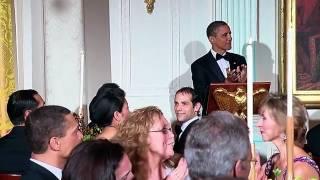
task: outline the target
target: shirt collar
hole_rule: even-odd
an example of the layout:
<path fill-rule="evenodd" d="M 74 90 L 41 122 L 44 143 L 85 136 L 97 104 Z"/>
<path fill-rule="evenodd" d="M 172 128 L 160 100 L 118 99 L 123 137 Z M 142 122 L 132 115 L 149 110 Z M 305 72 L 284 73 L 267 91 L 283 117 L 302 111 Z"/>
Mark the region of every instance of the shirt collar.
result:
<path fill-rule="evenodd" d="M 214 58 L 216 59 L 217 52 L 216 52 L 212 49 L 211 48 L 211 52 Z M 222 53 L 222 56 L 225 56 L 227 52 L 226 51 L 223 55 Z"/>
<path fill-rule="evenodd" d="M 31 158 L 30 160 L 39 165 L 43 167 L 52 173 L 60 180 L 61 180 L 62 176 L 62 170 L 58 168 L 43 162 L 38 160 L 34 159 Z"/>
<path fill-rule="evenodd" d="M 190 124 L 194 121 L 200 118 L 197 116 L 196 116 L 191 119 L 183 123 L 181 127 L 182 132 L 187 128 L 189 124 Z"/>

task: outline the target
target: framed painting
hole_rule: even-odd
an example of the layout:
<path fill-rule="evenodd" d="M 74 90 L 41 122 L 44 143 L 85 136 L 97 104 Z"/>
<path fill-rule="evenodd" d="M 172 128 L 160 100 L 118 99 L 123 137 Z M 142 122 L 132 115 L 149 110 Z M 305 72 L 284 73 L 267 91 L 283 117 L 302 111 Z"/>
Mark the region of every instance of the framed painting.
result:
<path fill-rule="evenodd" d="M 279 74 L 280 86 L 280 92 L 285 93 L 286 91 L 286 78 L 287 72 L 286 68 L 287 50 L 287 42 L 291 42 L 295 44 L 293 52 L 295 55 L 292 60 L 293 62 L 293 94 L 297 97 L 309 108 L 320 108 L 320 28 L 319 24 L 320 20 L 320 0 L 291 0 L 293 8 L 292 7 L 289 11 L 287 7 L 288 5 L 285 0 L 281 0 L 279 15 L 280 14 L 280 55 L 280 69 Z M 295 36 L 288 36 L 288 32 L 289 26 L 295 28 Z"/>

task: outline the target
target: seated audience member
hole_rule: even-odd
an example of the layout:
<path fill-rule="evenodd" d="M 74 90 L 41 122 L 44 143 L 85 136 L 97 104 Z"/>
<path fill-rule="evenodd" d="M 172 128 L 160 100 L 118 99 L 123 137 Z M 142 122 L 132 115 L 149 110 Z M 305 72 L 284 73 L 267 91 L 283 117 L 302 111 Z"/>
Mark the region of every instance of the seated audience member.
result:
<path fill-rule="evenodd" d="M 262 118 L 258 121 L 257 126 L 260 130 L 262 137 L 264 141 L 272 142 L 277 148 L 279 153 L 274 154 L 264 165 L 260 170 L 258 174 L 258 179 L 273 179 L 278 178 L 285 179 L 287 171 L 287 158 L 286 137 L 287 107 L 287 97 L 284 95 L 269 95 L 262 103 L 259 112 Z M 306 123 L 308 119 L 308 115 L 306 110 L 302 103 L 296 98 L 293 98 L 294 141 L 293 154 L 294 162 L 293 169 L 293 173 L 296 179 L 319 179 L 319 169 L 315 162 L 311 158 L 306 152 L 302 149 L 305 143 Z"/>
<path fill-rule="evenodd" d="M 80 144 L 72 151 L 70 157 L 67 162 L 63 171 L 62 180 L 113 180 L 129 180 L 133 179 L 133 175 L 131 171 L 131 163 L 128 157 L 125 153 L 123 148 L 119 144 L 113 143 L 107 140 L 97 140 L 87 141 Z"/>
<path fill-rule="evenodd" d="M 313 158 L 319 167 L 320 164 L 320 124 L 314 127 L 309 130 L 306 137 L 307 141 L 307 148 L 310 152 L 312 154 L 312 158 Z"/>
<path fill-rule="evenodd" d="M 0 139 L 0 173 L 17 174 L 22 174 L 24 171 L 31 155 L 31 150 L 27 142 L 25 134 L 25 120 L 31 111 L 43 106 L 44 102 L 42 98 L 37 91 L 29 89 L 31 90 L 20 90 L 15 92 L 10 95 L 7 105 L 7 112 L 11 122 L 14 126 L 10 133 Z"/>
<path fill-rule="evenodd" d="M 250 148 L 250 144 L 248 134 L 248 128 L 242 120 L 228 112 L 222 111 L 216 111 L 204 117 L 193 126 L 187 138 L 184 155 L 186 159 L 191 179 L 220 179 L 247 178 L 250 170 L 251 153 Z"/>
<path fill-rule="evenodd" d="M 115 96 L 120 97 L 125 97 L 125 92 L 121 89 L 119 85 L 115 83 L 106 83 L 102 85 L 98 90 L 96 95 L 101 95 L 107 92 L 112 92 Z"/>
<path fill-rule="evenodd" d="M 133 173 L 136 179 L 147 180 L 157 180 L 168 179 L 181 180 L 185 178 L 187 174 L 187 168 L 186 161 L 182 158 L 176 168 L 170 172 L 165 172 L 172 169 L 165 168 L 164 161 L 174 155 L 173 148 L 174 138 L 170 125 L 159 108 L 152 106 L 143 108 L 138 109 L 131 113 L 126 121 L 120 126 L 119 131 L 114 140 L 122 144 L 126 151 L 132 163 Z"/>
<path fill-rule="evenodd" d="M 44 106 L 31 113 L 27 119 L 26 124 L 26 133 L 27 139 L 31 147 L 32 153 L 28 168 L 22 176 L 22 180 L 54 180 L 61 179 L 62 171 L 72 149 L 82 141 L 82 134 L 79 130 L 79 126 L 72 113 L 66 108 L 59 106 Z"/>
<path fill-rule="evenodd" d="M 175 131 L 176 135 L 174 147 L 174 152 L 183 155 L 184 153 L 185 144 L 187 136 L 190 131 L 191 128 L 199 119 L 198 115 L 201 107 L 200 100 L 199 96 L 196 95 L 193 89 L 194 88 L 187 87 L 183 87 L 176 92 L 174 102 L 174 108 L 176 116 L 177 122 L 178 120 L 179 126 L 178 123 L 175 127 Z"/>
<path fill-rule="evenodd" d="M 89 126 L 88 130 L 93 132 L 89 132 L 89 134 L 94 134 L 91 136 L 96 136 L 96 138 L 108 139 L 112 139 L 117 132 L 118 126 L 127 118 L 129 111 L 128 104 L 125 98 L 125 92 L 114 83 L 104 84 L 98 91 L 97 95 L 94 97 L 89 106 L 89 110 L 91 122 L 88 126 Z"/>

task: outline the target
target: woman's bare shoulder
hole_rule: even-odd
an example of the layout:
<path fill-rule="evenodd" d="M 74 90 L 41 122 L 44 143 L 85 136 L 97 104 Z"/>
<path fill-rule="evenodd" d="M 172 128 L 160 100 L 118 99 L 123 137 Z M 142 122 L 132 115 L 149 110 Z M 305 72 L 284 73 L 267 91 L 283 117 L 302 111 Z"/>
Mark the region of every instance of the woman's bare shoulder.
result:
<path fill-rule="evenodd" d="M 295 162 L 294 165 L 294 173 L 295 177 L 301 177 L 303 179 L 311 179 L 316 178 L 314 179 L 319 179 L 319 175 L 316 169 L 307 163 L 305 162 Z"/>

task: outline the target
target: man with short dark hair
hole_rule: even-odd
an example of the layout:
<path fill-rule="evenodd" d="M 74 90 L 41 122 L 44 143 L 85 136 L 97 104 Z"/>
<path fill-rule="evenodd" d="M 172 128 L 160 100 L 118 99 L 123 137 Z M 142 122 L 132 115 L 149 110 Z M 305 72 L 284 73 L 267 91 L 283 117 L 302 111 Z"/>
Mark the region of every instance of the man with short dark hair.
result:
<path fill-rule="evenodd" d="M 201 103 L 203 107 L 203 115 L 207 114 L 207 101 L 208 97 L 209 87 L 211 83 L 217 83 L 240 82 L 246 82 L 246 62 L 244 57 L 240 55 L 228 52 L 227 51 L 231 49 L 231 45 L 232 41 L 231 32 L 230 28 L 226 22 L 222 21 L 213 21 L 207 28 L 207 36 L 209 41 L 212 47 L 210 51 L 205 55 L 201 57 L 191 64 L 191 68 L 193 84 L 195 91 L 199 95 L 201 99 Z"/>
<path fill-rule="evenodd" d="M 27 90 L 19 90 L 11 94 L 8 101 L 7 106 L 7 112 L 10 120 L 14 126 L 10 133 L 0 139 L 0 173 L 21 174 L 23 173 L 29 159 L 31 155 L 31 151 L 29 146 L 26 140 L 25 133 L 25 121 L 30 112 L 44 105 L 44 101 L 37 91 L 31 89 Z"/>
<path fill-rule="evenodd" d="M 218 178 L 222 179 L 231 177 L 242 178 L 247 178 L 250 170 L 251 152 L 247 126 L 241 119 L 226 111 L 216 111 L 203 118 L 194 125 L 188 135 L 184 155 L 188 164 L 189 174 L 192 179 L 211 179 Z"/>
<path fill-rule="evenodd" d="M 174 102 L 174 108 L 176 116 L 177 121 L 178 121 L 176 126 L 175 127 L 175 133 L 176 135 L 174 147 L 174 152 L 183 155 L 185 146 L 186 138 L 191 128 L 195 122 L 199 119 L 198 115 L 201 107 L 199 96 L 196 95 L 192 87 L 183 87 L 176 92 Z"/>
<path fill-rule="evenodd" d="M 27 139 L 31 147 L 32 153 L 28 168 L 25 172 L 22 177 L 23 180 L 54 180 L 61 179 L 62 171 L 72 149 L 81 142 L 83 136 L 79 129 L 78 123 L 71 112 L 66 108 L 59 106 L 55 106 L 45 106 L 36 110 L 29 115 L 26 122 L 26 133 Z"/>

